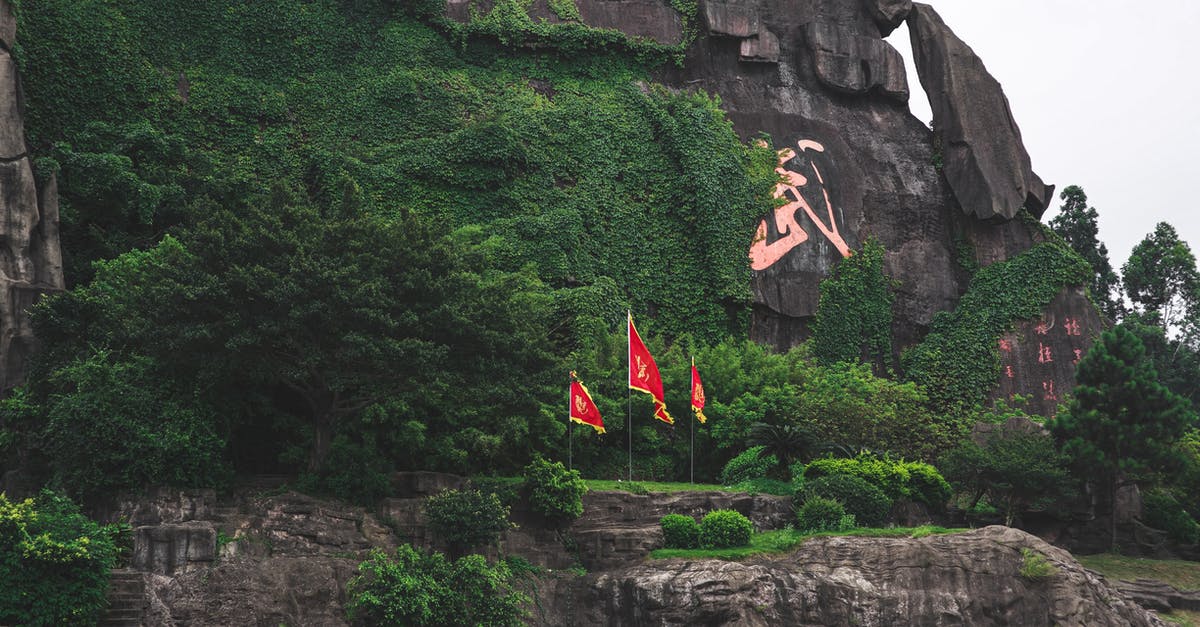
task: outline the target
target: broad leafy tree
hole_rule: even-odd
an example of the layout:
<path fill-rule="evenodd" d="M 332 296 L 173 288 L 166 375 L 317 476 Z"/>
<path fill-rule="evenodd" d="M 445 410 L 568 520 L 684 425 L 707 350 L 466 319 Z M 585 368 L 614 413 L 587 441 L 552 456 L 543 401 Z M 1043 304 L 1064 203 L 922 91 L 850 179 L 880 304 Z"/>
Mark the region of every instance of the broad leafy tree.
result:
<path fill-rule="evenodd" d="M 1181 335 L 1187 337 L 1196 335 L 1200 315 L 1200 274 L 1197 270 L 1195 257 L 1187 243 L 1181 240 L 1173 226 L 1161 221 L 1152 233 L 1135 246 L 1123 268 L 1123 280 L 1127 296 L 1146 322 L 1161 326 L 1172 336 Z"/>
<path fill-rule="evenodd" d="M 1072 457 L 1085 476 L 1107 483 L 1112 507 L 1119 486 L 1124 482 L 1135 482 L 1149 472 L 1162 468 L 1173 459 L 1175 444 L 1195 421 L 1190 404 L 1158 381 L 1158 376 L 1140 340 L 1128 330 L 1118 326 L 1102 334 L 1077 367 L 1075 395 L 1067 411 L 1048 423 L 1053 434 L 1065 453 Z M 1112 531 L 1114 548 L 1116 544 L 1116 523 L 1113 515 Z"/>
<path fill-rule="evenodd" d="M 1118 319 L 1122 312 L 1119 290 L 1120 285 L 1109 259 L 1107 247 L 1098 238 L 1098 214 L 1096 209 L 1087 205 L 1087 197 L 1082 187 L 1071 185 L 1062 191 L 1060 197 L 1063 201 L 1058 215 L 1050 221 L 1051 228 L 1059 235 L 1082 257 L 1091 265 L 1095 273 L 1090 284 L 1092 294 L 1103 313 L 1111 319 Z"/>
<path fill-rule="evenodd" d="M 446 237 L 429 222 L 409 214 L 384 220 L 359 213 L 350 202 L 321 211 L 303 197 L 277 189 L 268 200 L 231 209 L 215 208 L 197 226 L 146 251 L 134 251 L 98 265 L 94 282 L 44 304 L 37 318 L 50 362 L 67 363 L 86 355 L 90 345 L 104 346 L 120 359 L 152 358 L 161 377 L 176 387 L 190 381 L 195 394 L 238 423 L 263 413 L 301 419 L 291 431 L 309 432 L 308 469 L 319 470 L 328 455 L 334 434 L 353 417 L 371 418 L 387 432 L 415 434 L 392 459 L 426 467 L 469 471 L 522 462 L 530 446 L 555 433 L 551 426 L 529 424 L 540 415 L 539 399 L 552 361 L 545 337 L 549 295 L 532 273 L 488 270 L 479 243 Z"/>

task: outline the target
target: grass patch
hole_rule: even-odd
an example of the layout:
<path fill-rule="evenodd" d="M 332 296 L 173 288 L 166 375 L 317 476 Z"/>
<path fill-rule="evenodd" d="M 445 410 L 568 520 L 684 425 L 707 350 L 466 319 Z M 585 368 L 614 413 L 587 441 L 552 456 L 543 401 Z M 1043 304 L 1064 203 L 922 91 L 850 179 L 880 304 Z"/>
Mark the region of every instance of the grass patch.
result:
<path fill-rule="evenodd" d="M 1157 614 L 1161 619 L 1168 623 L 1180 625 L 1187 627 L 1200 627 L 1200 612 L 1183 610 L 1173 610 L 1170 612 Z"/>
<path fill-rule="evenodd" d="M 807 540 L 818 537 L 848 536 L 865 537 L 911 537 L 915 538 L 967 531 L 967 529 L 955 529 L 932 526 L 924 526 L 913 528 L 860 528 L 842 532 L 825 532 L 811 533 L 788 529 L 752 534 L 750 546 L 722 549 L 659 549 L 651 552 L 650 557 L 654 559 L 686 558 L 691 559 L 718 559 L 736 561 L 753 555 L 786 553 L 794 549 Z"/>
<path fill-rule="evenodd" d="M 1098 555 L 1076 556 L 1077 560 L 1085 567 L 1094 570 L 1111 579 L 1134 580 L 1138 578 L 1160 580 L 1182 590 L 1200 590 L 1200 563 L 1180 560 L 1158 560 L 1130 557 L 1114 554 L 1096 554 Z"/>
<path fill-rule="evenodd" d="M 637 482 L 591 479 L 584 479 L 589 490 L 610 490 L 630 492 L 636 494 L 644 494 L 652 492 L 716 491 L 739 491 L 716 484 L 704 484 L 657 482 Z"/>

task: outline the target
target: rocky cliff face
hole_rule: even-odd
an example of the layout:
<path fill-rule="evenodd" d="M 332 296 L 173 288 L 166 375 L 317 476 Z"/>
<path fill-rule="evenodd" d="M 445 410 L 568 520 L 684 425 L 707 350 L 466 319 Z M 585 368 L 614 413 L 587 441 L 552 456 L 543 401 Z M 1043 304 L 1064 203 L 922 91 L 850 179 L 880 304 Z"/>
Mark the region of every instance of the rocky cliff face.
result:
<path fill-rule="evenodd" d="M 7 390 L 23 382 L 27 360 L 34 346 L 34 338 L 27 311 L 43 294 L 64 290 L 62 260 L 58 232 L 59 221 L 57 186 L 53 177 L 39 185 L 34 176 L 31 158 L 25 143 L 22 94 L 16 64 L 11 53 L 16 39 L 16 21 L 12 5 L 8 0 L 0 0 L 0 390 Z"/>
<path fill-rule="evenodd" d="M 719 96 L 737 132 L 747 141 L 767 133 L 781 156 L 779 171 L 788 177 L 775 191 L 785 204 L 763 218 L 755 233 L 745 233 L 751 260 L 754 301 L 751 335 L 756 340 L 785 350 L 806 338 L 818 303 L 820 281 L 830 275 L 838 262 L 873 237 L 886 247 L 885 272 L 896 282 L 893 333 L 896 354 L 924 338 L 936 313 L 954 309 L 971 281 L 969 266 L 984 266 L 1019 255 L 1045 238 L 1040 229 L 1016 217 L 1022 208 L 1039 217 L 1052 199 L 1053 189 L 1036 176 L 999 83 L 931 7 L 902 0 L 700 0 L 697 38 L 687 49 L 683 65 L 661 69 L 655 79 L 677 89 L 699 89 Z M 1047 367 L 1043 337 L 1027 337 L 1022 328 L 1002 339 L 1012 350 L 1001 351 L 1000 394 L 1032 395 L 1035 410 L 1049 415 L 1073 382 L 1074 350 L 1085 348 L 1104 325 L 1080 289 L 1066 289 L 1044 310 L 1041 322 L 1073 320 L 1071 340 L 1056 338 L 1054 367 Z M 575 0 L 583 23 L 675 45 L 685 37 L 673 19 L 660 19 L 652 29 L 645 21 L 671 5 L 665 0 Z M 907 19 L 922 84 L 933 105 L 936 133 L 912 116 L 907 107 L 910 82 L 898 51 L 882 38 Z M 562 21 L 543 0 L 531 4 L 530 15 L 553 22 Z M 466 21 L 471 0 L 454 0 L 448 16 Z M 488 11 L 491 2 L 475 2 L 476 11 Z"/>
<path fill-rule="evenodd" d="M 530 623 L 546 625 L 901 625 L 1161 625 L 1115 587 L 1080 567 L 1069 554 L 1019 530 L 996 526 L 960 534 L 919 538 L 821 538 L 808 541 L 793 553 L 731 562 L 716 560 L 646 560 L 648 553 L 663 544 L 656 520 L 667 511 L 698 514 L 715 507 L 733 507 L 748 513 L 760 528 L 779 526 L 787 500 L 721 493 L 631 494 L 604 492 L 587 494 L 584 514 L 571 529 L 580 547 L 574 557 L 554 534 L 529 520 L 504 540 L 505 550 L 548 568 L 538 582 Z M 399 542 L 436 543 L 422 521 L 395 520 L 392 524 L 363 509 L 291 493 L 270 496 L 247 494 L 219 499 L 212 491 L 160 491 L 122 505 L 110 515 L 130 521 L 136 529 L 133 568 L 144 580 L 144 602 L 130 606 L 142 625 L 225 624 L 264 625 L 344 625 L 345 586 L 372 547 L 390 550 Z M 1023 548 L 1045 557 L 1055 569 L 1040 579 L 1019 574 L 1027 560 Z M 402 513 L 421 498 L 417 491 L 388 502 L 383 510 Z M 423 486 L 453 485 L 455 477 L 420 478 Z M 577 556 L 588 569 L 586 576 L 564 570 Z M 608 547 L 594 552 L 587 544 Z"/>
<path fill-rule="evenodd" d="M 990 527 L 966 533 L 922 538 L 823 538 L 811 540 L 790 555 L 739 562 L 674 560 L 644 564 L 593 575 L 560 596 L 571 596 L 572 614 L 552 617 L 551 624 L 628 625 L 860 625 L 865 627 L 891 625 L 1163 625 L 1158 618 L 1134 604 L 1116 588 L 1080 566 L 1069 554 L 1019 530 L 1003 527 Z M 1042 578 L 1024 577 L 1019 573 L 1028 558 L 1022 549 L 1045 557 L 1054 571 Z"/>

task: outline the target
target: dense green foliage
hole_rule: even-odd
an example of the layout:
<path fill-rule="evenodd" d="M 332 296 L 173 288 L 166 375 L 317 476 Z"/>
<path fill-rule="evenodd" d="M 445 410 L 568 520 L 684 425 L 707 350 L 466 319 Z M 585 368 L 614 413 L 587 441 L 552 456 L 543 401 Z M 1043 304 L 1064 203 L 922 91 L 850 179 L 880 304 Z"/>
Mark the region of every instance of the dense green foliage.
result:
<path fill-rule="evenodd" d="M 1147 322 L 1159 325 L 1173 334 L 1181 333 L 1195 337 L 1200 331 L 1200 273 L 1197 269 L 1195 256 L 1186 242 L 1180 239 L 1176 230 L 1169 223 L 1161 222 L 1156 225 L 1155 230 L 1134 247 L 1122 269 L 1123 281 L 1126 293 L 1135 309 L 1144 316 Z"/>
<path fill-rule="evenodd" d="M 778 460 L 774 455 L 764 455 L 765 446 L 761 445 L 751 447 L 731 459 L 725 466 L 720 475 L 721 484 L 729 485 L 766 476 L 768 471 L 779 464 Z"/>
<path fill-rule="evenodd" d="M 715 510 L 707 513 L 700 522 L 700 545 L 704 548 L 722 548 L 739 547 L 748 545 L 753 531 L 753 524 L 742 514 L 734 510 Z"/>
<path fill-rule="evenodd" d="M 875 239 L 869 239 L 860 250 L 837 265 L 834 274 L 821 282 L 819 305 L 812 327 L 812 354 L 819 361 L 826 364 L 841 361 L 856 362 L 862 360 L 876 364 L 882 369 L 892 363 L 892 304 L 894 299 L 891 282 L 883 273 L 883 247 Z"/>
<path fill-rule="evenodd" d="M 551 462 L 536 455 L 532 462 L 524 468 L 524 486 L 532 510 L 556 525 L 566 525 L 578 518 L 583 512 L 582 498 L 587 489 L 577 470 L 568 470 L 559 462 Z"/>
<path fill-rule="evenodd" d="M 664 538 L 664 544 L 665 548 L 689 549 L 700 548 L 700 524 L 691 516 L 676 514 L 668 514 L 659 519 Z"/>
<path fill-rule="evenodd" d="M 854 516 L 847 514 L 841 502 L 821 496 L 813 496 L 806 499 L 797 509 L 797 529 L 806 532 L 844 531 L 855 526 Z"/>
<path fill-rule="evenodd" d="M 997 340 L 1014 322 L 1039 316 L 1043 309 L 1064 286 L 1086 284 L 1093 275 L 1091 266 L 1063 243 L 1049 240 L 1007 261 L 994 263 L 977 271 L 953 313 L 941 312 L 935 315 L 930 332 L 923 342 L 906 353 L 902 360 L 907 377 L 925 387 L 932 402 L 943 411 L 980 403 L 996 385 L 1000 370 Z"/>
<path fill-rule="evenodd" d="M 1174 541 L 1185 544 L 1195 544 L 1200 543 L 1200 525 L 1196 521 L 1170 493 L 1159 490 L 1150 490 L 1145 493 L 1143 499 L 1144 522 L 1151 527 L 1167 531 L 1169 538 Z"/>
<path fill-rule="evenodd" d="M 927 463 L 898 460 L 866 453 L 861 453 L 853 458 L 840 458 L 828 457 L 812 461 L 804 470 L 805 486 L 809 485 L 815 479 L 832 475 L 849 475 L 857 477 L 878 488 L 891 500 L 906 499 L 924 503 L 935 508 L 942 508 L 952 495 L 952 489 L 936 468 Z"/>
<path fill-rule="evenodd" d="M 449 545 L 455 554 L 462 554 L 468 550 L 496 544 L 503 533 L 512 526 L 508 519 L 510 508 L 502 503 L 496 493 L 485 493 L 479 490 L 447 490 L 429 497 L 424 504 L 424 511 L 435 534 Z"/>
<path fill-rule="evenodd" d="M 999 425 L 985 437 L 982 446 L 969 440 L 944 455 L 938 464 L 958 489 L 971 494 L 973 505 L 986 495 L 989 502 L 1001 509 L 1007 524 L 1011 525 L 1016 516 L 1026 509 L 1048 499 L 1062 498 L 1070 492 L 1068 459 L 1058 451 L 1052 438 L 1044 433 L 1023 428 L 1008 428 Z"/>
<path fill-rule="evenodd" d="M 814 497 L 822 497 L 840 502 L 847 513 L 853 515 L 858 523 L 867 526 L 880 526 L 886 521 L 890 513 L 893 502 L 882 490 L 859 476 L 847 474 L 829 474 L 806 482 L 802 495 L 796 498 L 806 501 Z"/>
<path fill-rule="evenodd" d="M 1093 268 L 1093 275 L 1089 283 L 1092 297 L 1102 313 L 1112 320 L 1118 319 L 1123 313 L 1119 294 L 1120 284 L 1109 260 L 1107 248 L 1098 238 L 1098 213 L 1095 208 L 1087 206 L 1087 196 L 1079 186 L 1069 185 L 1060 194 L 1060 199 L 1064 201 L 1057 216 L 1050 221 L 1050 227 L 1078 254 Z"/>
<path fill-rule="evenodd" d="M 50 484 L 76 497 L 87 499 L 125 489 L 139 488 L 150 484 L 186 487 L 220 487 L 227 478 L 224 441 L 216 434 L 217 422 L 212 406 L 189 399 L 185 388 L 164 385 L 153 361 L 139 355 L 123 361 L 105 349 L 80 356 L 51 373 L 46 386 L 52 390 L 44 404 L 44 427 L 39 436 L 50 472 Z"/>
<path fill-rule="evenodd" d="M 405 544 L 398 547 L 393 557 L 376 549 L 358 568 L 359 572 L 348 584 L 347 614 L 352 620 L 374 625 L 429 627 L 448 625 L 517 627 L 523 624 L 527 614 L 523 608 L 529 598 L 514 588 L 513 572 L 504 560 L 490 565 L 481 555 L 470 555 L 451 561 L 439 553 L 423 553 Z"/>
<path fill-rule="evenodd" d="M 115 526 L 101 526 L 83 515 L 75 504 L 63 496 L 45 490 L 37 498 L 18 502 L 10 501 L 0 492 L 0 583 L 0 624 L 43 626 L 62 625 L 95 625 L 107 603 L 106 595 L 110 570 L 116 565 L 118 555 L 117 540 L 120 530 Z"/>

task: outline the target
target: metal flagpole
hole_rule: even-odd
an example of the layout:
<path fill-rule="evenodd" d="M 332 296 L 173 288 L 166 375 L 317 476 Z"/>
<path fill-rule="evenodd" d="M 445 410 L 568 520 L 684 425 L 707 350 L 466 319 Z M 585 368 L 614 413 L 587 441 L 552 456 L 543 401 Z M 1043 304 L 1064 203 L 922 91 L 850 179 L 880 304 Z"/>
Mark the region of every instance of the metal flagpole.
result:
<path fill-rule="evenodd" d="M 690 444 L 689 448 L 690 460 L 690 481 L 694 485 L 694 420 L 689 420 L 690 430 Z M 689 402 L 691 403 L 691 396 L 694 395 L 695 383 L 695 376 L 694 355 L 692 358 L 692 371 L 690 376 L 691 382 L 689 393 Z"/>
<path fill-rule="evenodd" d="M 629 462 L 628 471 L 628 481 L 632 483 L 632 425 L 631 402 L 632 394 L 627 382 L 627 411 L 628 433 L 628 458 Z M 627 378 L 632 366 L 632 334 L 631 330 L 632 326 L 631 310 L 627 310 Z"/>
<path fill-rule="evenodd" d="M 568 468 L 570 471 L 573 467 L 573 426 L 571 418 L 571 391 L 574 378 L 570 377 L 568 388 L 568 423 L 569 445 Z"/>

